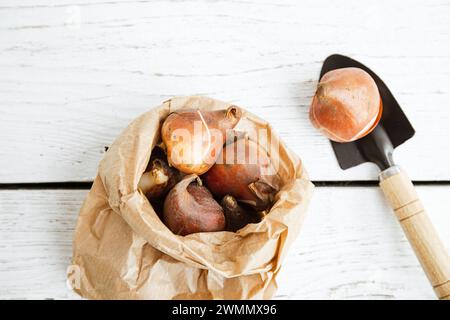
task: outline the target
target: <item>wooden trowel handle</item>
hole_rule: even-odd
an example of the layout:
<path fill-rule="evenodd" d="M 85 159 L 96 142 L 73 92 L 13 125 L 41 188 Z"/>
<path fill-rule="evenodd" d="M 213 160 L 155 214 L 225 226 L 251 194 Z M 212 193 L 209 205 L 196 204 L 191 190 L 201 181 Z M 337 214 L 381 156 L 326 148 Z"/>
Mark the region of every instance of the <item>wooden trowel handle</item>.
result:
<path fill-rule="evenodd" d="M 380 186 L 390 205 L 393 209 L 403 229 L 435 292 L 439 299 L 443 299 L 450 300 L 450 259 L 447 251 L 444 245 L 433 226 L 423 206 L 411 181 L 408 177 L 405 172 L 394 166 L 382 172 L 380 176 Z"/>

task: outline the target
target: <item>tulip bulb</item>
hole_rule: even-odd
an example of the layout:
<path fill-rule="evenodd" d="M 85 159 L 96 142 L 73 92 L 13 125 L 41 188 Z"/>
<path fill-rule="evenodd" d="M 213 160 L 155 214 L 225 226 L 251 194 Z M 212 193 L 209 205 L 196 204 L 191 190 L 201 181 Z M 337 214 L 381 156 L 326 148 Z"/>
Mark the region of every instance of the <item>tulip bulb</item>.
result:
<path fill-rule="evenodd" d="M 260 220 L 260 216 L 250 208 L 246 207 L 240 204 L 233 196 L 227 195 L 222 199 L 221 204 L 224 211 L 226 223 L 226 230 L 228 231 L 235 232 L 244 227 L 250 223 L 258 223 Z"/>
<path fill-rule="evenodd" d="M 367 72 L 361 69 L 352 67 L 333 70 L 328 72 L 321 78 L 310 109 L 310 119 L 313 125 L 321 131 L 326 136 L 330 139 L 337 142 L 350 142 L 361 138 L 370 133 L 378 123 L 381 117 L 382 111 L 382 103 L 379 91 L 375 82 Z"/>
<path fill-rule="evenodd" d="M 165 160 L 166 157 L 164 151 L 157 146 L 153 151 L 147 167 L 138 184 L 138 188 L 145 194 L 147 198 L 153 200 L 165 196 L 168 191 L 181 179 L 181 173 L 169 166 Z"/>
<path fill-rule="evenodd" d="M 223 231 L 225 228 L 225 219 L 222 207 L 216 201 L 206 187 L 203 186 L 199 177 L 195 175 L 189 175 L 179 182 L 168 194 L 164 202 L 163 217 L 164 224 L 175 234 L 184 236 L 192 233 L 203 232 Z"/>
<path fill-rule="evenodd" d="M 227 195 L 231 195 L 239 201 L 250 205 L 257 210 L 265 210 L 272 204 L 274 195 L 278 192 L 280 185 L 280 178 L 276 172 L 266 151 L 255 142 L 245 137 L 227 145 L 223 149 L 218 162 L 203 176 L 205 184 L 214 195 L 221 198 Z"/>
<path fill-rule="evenodd" d="M 199 109 L 186 110 L 182 110 L 171 113 L 164 122 L 162 128 L 162 139 L 166 146 L 168 159 L 169 164 L 184 173 L 201 175 L 214 165 L 216 159 L 225 141 L 227 130 L 234 128 L 241 118 L 242 112 L 240 108 L 233 106 L 226 110 L 212 111 L 203 111 Z"/>

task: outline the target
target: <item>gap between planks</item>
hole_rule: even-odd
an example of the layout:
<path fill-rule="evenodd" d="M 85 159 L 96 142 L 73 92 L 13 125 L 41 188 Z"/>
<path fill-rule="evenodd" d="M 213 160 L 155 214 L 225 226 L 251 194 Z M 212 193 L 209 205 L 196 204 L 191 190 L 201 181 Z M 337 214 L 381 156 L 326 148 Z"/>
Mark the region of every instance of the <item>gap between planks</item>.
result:
<path fill-rule="evenodd" d="M 69 182 L 27 183 L 0 183 L 0 190 L 53 190 L 63 189 L 68 190 L 86 190 L 91 188 L 93 181 L 89 181 L 87 182 Z M 311 182 L 317 187 L 378 187 L 379 182 L 374 180 L 368 181 L 361 180 L 349 181 L 313 181 Z M 438 181 L 429 180 L 425 181 L 412 181 L 415 186 L 450 186 L 450 180 Z"/>

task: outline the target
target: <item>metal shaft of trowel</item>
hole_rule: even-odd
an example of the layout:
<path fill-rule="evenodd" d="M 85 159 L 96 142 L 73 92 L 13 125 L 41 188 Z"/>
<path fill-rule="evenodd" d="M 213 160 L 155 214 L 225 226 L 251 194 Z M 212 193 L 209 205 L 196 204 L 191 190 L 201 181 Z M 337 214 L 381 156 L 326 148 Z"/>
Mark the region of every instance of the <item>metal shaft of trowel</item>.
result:
<path fill-rule="evenodd" d="M 358 149 L 359 149 L 366 159 L 376 164 L 380 168 L 381 172 L 385 172 L 388 169 L 395 166 L 393 158 L 393 154 L 394 148 L 392 143 L 383 127 L 380 123 L 372 132 L 357 142 Z"/>

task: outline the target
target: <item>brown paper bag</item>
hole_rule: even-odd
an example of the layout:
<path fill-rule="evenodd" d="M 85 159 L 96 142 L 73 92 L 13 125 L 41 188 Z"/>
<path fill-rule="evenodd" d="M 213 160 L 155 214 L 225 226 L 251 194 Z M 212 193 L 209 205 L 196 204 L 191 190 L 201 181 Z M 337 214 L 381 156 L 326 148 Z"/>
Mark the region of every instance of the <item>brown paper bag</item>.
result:
<path fill-rule="evenodd" d="M 148 163 L 152 149 L 160 138 L 160 126 L 170 112 L 183 108 L 199 108 L 203 110 L 226 109 L 230 104 L 204 97 L 184 97 L 172 99 L 144 114 L 131 123 L 112 145 L 101 162 L 97 176 L 79 215 L 74 240 L 73 265 L 79 271 L 74 290 L 87 299 L 270 299 L 278 288 L 275 280 L 288 248 L 298 235 L 312 194 L 313 185 L 308 179 L 299 159 L 280 141 L 279 170 L 283 185 L 270 212 L 260 223 L 248 225 L 236 233 L 228 232 L 197 233 L 184 236 L 175 235 L 162 223 L 149 202 L 137 188 L 138 182 Z M 244 110 L 243 117 L 235 129 L 241 130 L 264 128 L 271 132 L 271 125 Z"/>

